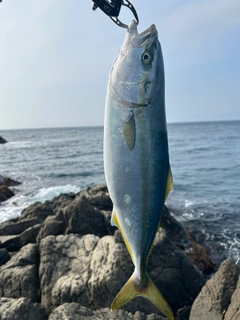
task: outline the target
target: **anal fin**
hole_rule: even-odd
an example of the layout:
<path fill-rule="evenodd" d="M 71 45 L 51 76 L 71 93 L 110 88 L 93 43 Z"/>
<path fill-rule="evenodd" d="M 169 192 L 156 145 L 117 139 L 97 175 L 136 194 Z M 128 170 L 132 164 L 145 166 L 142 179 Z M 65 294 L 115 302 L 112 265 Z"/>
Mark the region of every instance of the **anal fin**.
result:
<path fill-rule="evenodd" d="M 172 174 L 170 166 L 169 166 L 167 178 L 167 181 L 165 194 L 164 203 L 166 200 L 168 195 L 173 189 L 173 181 Z"/>

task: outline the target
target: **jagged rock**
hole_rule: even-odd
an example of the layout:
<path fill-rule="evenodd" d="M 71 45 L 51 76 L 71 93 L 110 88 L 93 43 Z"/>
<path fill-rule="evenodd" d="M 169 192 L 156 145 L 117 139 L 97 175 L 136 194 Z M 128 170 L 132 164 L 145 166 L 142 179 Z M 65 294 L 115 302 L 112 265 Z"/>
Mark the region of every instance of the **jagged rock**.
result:
<path fill-rule="evenodd" d="M 21 184 L 21 182 L 19 182 L 8 177 L 2 176 L 0 174 L 0 186 L 5 186 L 9 187 L 16 186 Z"/>
<path fill-rule="evenodd" d="M 29 243 L 36 243 L 36 239 L 41 226 L 40 224 L 37 224 L 27 229 L 20 234 L 19 235 L 1 236 L 0 237 L 0 248 L 5 248 L 9 251 L 16 251 L 23 247 L 24 246 Z"/>
<path fill-rule="evenodd" d="M 61 194 L 53 199 L 51 200 L 46 201 L 45 204 L 46 205 L 51 208 L 54 212 L 55 213 L 56 213 L 60 210 L 62 210 L 68 205 L 76 198 L 76 194 L 72 193 L 67 193 L 69 194 Z"/>
<path fill-rule="evenodd" d="M 47 320 L 48 318 L 46 311 L 44 307 L 38 303 L 33 303 L 27 299 L 25 298 L 14 299 L 8 298 L 0 298 L 0 319 L 3 320 Z"/>
<path fill-rule="evenodd" d="M 89 200 L 91 205 L 96 207 L 100 210 L 107 210 L 112 211 L 112 209 L 113 205 L 108 193 L 107 187 L 105 185 L 101 185 L 101 184 L 92 188 L 88 188 L 86 192 L 86 196 Z"/>
<path fill-rule="evenodd" d="M 94 235 L 87 235 L 82 237 L 72 234 L 63 236 L 49 236 L 43 239 L 40 244 L 40 254 L 41 260 L 39 271 L 42 297 L 41 301 L 49 313 L 60 305 L 67 302 L 75 302 L 89 308 L 95 308 L 109 307 L 113 299 L 131 275 L 134 269 L 129 255 L 124 244 L 118 242 L 116 238 L 112 236 L 107 236 L 100 238 Z M 171 242 L 165 238 L 164 240 L 158 239 L 157 243 L 154 247 L 149 262 L 149 273 L 151 277 L 175 311 L 180 307 L 191 304 L 205 282 L 203 276 Z M 139 297 L 133 300 L 123 308 L 132 313 L 139 311 L 147 313 L 160 313 L 152 304 L 145 299 Z"/>
<path fill-rule="evenodd" d="M 240 318 L 240 276 L 239 276 L 238 280 L 234 293 L 233 293 L 231 298 L 231 302 L 229 306 L 225 315 L 224 320 L 239 320 Z"/>
<path fill-rule="evenodd" d="M 35 219 L 38 223 L 42 223 L 48 216 L 53 215 L 55 214 L 51 207 L 45 203 L 43 204 L 39 202 L 36 202 L 28 207 L 22 211 L 21 215 L 19 218 L 20 222 L 22 220 L 31 219 Z"/>
<path fill-rule="evenodd" d="M 63 211 L 64 214 L 68 223 L 65 233 L 68 234 L 73 233 L 77 233 L 81 235 L 90 234 L 94 234 L 101 237 L 109 233 L 108 232 L 105 219 L 101 211 L 93 207 L 85 196 L 80 193 L 73 201 L 73 202 L 66 207 Z"/>
<path fill-rule="evenodd" d="M 3 248 L 5 249 L 0 249 L 0 266 L 4 264 L 9 261 L 11 257 L 10 256 L 10 255 L 7 250 L 8 249 Z"/>
<path fill-rule="evenodd" d="M 14 196 L 14 192 L 6 186 L 0 186 L 0 203 L 7 200 L 12 197 Z"/>
<path fill-rule="evenodd" d="M 166 206 L 164 206 L 163 211 L 161 222 L 161 226 L 166 230 L 167 237 L 171 239 L 184 253 L 188 259 L 202 271 L 204 275 L 208 275 L 212 274 L 215 270 L 214 264 L 212 262 L 206 250 L 200 245 L 196 242 L 192 234 L 181 225 L 171 214 Z"/>
<path fill-rule="evenodd" d="M 7 263 L 0 267 L 0 283 L 1 281 L 0 290 L 0 297 L 13 298 L 18 298 L 23 297 L 27 298 L 33 302 L 39 302 L 39 285 L 38 274 L 39 256 L 38 247 L 33 244 L 29 244 L 24 247 L 17 253 Z"/>
<path fill-rule="evenodd" d="M 62 211 L 59 211 L 56 215 L 47 217 L 42 225 L 37 238 L 37 242 L 38 244 L 41 240 L 49 235 L 55 235 L 64 234 L 66 227 L 67 222 L 66 221 Z"/>
<path fill-rule="evenodd" d="M 233 302 L 233 309 L 237 309 L 235 302 L 235 297 L 233 294 L 236 289 L 238 278 L 239 280 L 240 270 L 231 259 L 226 259 L 221 265 L 214 277 L 207 281 L 206 285 L 202 289 L 200 293 L 194 302 L 191 311 L 190 316 L 190 320 L 204 320 L 209 319 L 220 320 L 224 319 L 224 316 L 229 307 L 232 296 Z M 238 308 L 240 308 L 240 301 L 238 293 L 235 294 L 238 296 Z"/>
<path fill-rule="evenodd" d="M 4 144 L 8 142 L 3 138 L 0 136 L 0 144 Z"/>
<path fill-rule="evenodd" d="M 17 235 L 21 233 L 27 229 L 37 224 L 38 224 L 38 222 L 36 218 L 30 219 L 24 219 L 20 220 L 17 218 L 14 219 L 5 221 L 0 224 L 0 235 L 6 235 L 4 236 L 13 235 Z"/>
<path fill-rule="evenodd" d="M 134 315 L 128 312 L 119 309 L 112 312 L 107 308 L 100 309 L 93 311 L 87 308 L 82 306 L 78 303 L 65 303 L 54 310 L 52 314 L 50 315 L 49 320 L 97 320 L 137 320 L 167 320 L 166 318 L 155 314 L 147 315 L 144 314 L 137 311 Z"/>
<path fill-rule="evenodd" d="M 90 204 L 90 201 L 81 191 L 74 199 L 63 208 L 63 210 L 59 210 L 55 216 L 51 217 L 49 216 L 44 222 L 39 233 L 38 240 L 39 241 L 43 238 L 49 235 L 66 234 L 76 233 L 80 235 L 90 234 L 94 234 L 101 237 L 109 233 L 106 220 L 102 212 Z"/>

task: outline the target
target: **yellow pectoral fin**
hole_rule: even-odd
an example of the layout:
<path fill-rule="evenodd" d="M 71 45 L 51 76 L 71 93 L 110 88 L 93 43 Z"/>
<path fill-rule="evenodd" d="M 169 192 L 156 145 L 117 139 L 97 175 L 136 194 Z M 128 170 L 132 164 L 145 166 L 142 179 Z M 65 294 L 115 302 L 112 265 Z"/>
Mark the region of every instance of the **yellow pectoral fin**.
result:
<path fill-rule="evenodd" d="M 169 167 L 167 179 L 166 189 L 165 193 L 165 197 L 164 202 L 166 201 L 167 197 L 171 190 L 172 192 L 173 188 L 173 180 L 170 165 Z"/>

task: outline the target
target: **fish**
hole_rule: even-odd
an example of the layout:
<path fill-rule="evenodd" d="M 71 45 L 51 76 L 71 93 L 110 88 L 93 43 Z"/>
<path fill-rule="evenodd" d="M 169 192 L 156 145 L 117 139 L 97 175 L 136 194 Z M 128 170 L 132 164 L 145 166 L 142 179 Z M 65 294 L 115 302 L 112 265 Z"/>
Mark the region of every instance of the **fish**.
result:
<path fill-rule="evenodd" d="M 127 32 L 124 41 L 111 69 L 107 87 L 104 122 L 104 169 L 106 182 L 113 205 L 111 224 L 119 228 L 135 268 L 131 277 L 117 295 L 111 305 L 111 310 L 117 309 L 139 295 L 148 299 L 166 316 L 171 320 L 175 319 L 171 309 L 166 301 L 147 273 L 146 267 L 160 221 L 164 203 L 169 193 L 173 188 L 173 183 L 169 160 L 168 140 L 165 110 L 165 80 L 162 50 L 158 37 L 156 26 L 152 25 L 142 33 L 138 33 L 136 20 L 132 20 L 128 26 Z"/>

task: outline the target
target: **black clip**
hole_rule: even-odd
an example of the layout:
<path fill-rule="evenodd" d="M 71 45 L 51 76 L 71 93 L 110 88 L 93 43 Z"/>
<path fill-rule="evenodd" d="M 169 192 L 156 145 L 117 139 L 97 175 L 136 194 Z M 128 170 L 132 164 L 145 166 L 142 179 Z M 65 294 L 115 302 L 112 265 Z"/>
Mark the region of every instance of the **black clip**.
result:
<path fill-rule="evenodd" d="M 123 5 L 129 8 L 132 12 L 138 25 L 139 21 L 137 13 L 133 5 L 127 0 L 92 0 L 94 1 L 93 10 L 96 10 L 98 7 L 107 15 L 119 26 L 124 28 L 128 28 L 128 25 L 121 22 L 118 18 L 119 12 L 120 14 L 121 6 Z"/>

